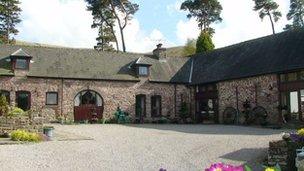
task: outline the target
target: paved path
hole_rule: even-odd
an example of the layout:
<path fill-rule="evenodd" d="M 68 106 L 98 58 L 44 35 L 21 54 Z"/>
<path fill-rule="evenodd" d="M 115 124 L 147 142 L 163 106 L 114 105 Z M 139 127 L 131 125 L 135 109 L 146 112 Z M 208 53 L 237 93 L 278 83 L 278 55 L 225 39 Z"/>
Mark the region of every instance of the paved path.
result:
<path fill-rule="evenodd" d="M 248 163 L 253 165 L 263 159 L 266 153 L 266 149 L 270 140 L 280 139 L 281 130 L 263 129 L 246 127 L 215 125 L 130 125 L 126 126 L 120 125 L 55 125 L 57 132 L 69 133 L 74 136 L 89 137 L 85 139 L 79 139 L 75 138 L 71 141 L 54 141 L 35 144 L 17 145 L 0 146 L 0 170 L 107 170 L 125 170 L 156 171 L 160 168 L 167 168 L 168 171 L 185 170 L 202 170 L 213 162 L 228 162 L 234 164 Z"/>

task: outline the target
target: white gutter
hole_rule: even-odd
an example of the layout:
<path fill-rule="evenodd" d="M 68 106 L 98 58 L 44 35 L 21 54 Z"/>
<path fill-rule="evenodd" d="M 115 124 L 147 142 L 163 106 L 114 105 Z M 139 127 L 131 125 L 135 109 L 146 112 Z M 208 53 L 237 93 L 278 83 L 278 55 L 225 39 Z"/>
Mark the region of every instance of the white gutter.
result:
<path fill-rule="evenodd" d="M 189 83 L 193 82 L 192 81 L 193 67 L 194 61 L 195 60 L 191 59 L 192 61 L 191 62 L 191 66 L 189 79 Z"/>

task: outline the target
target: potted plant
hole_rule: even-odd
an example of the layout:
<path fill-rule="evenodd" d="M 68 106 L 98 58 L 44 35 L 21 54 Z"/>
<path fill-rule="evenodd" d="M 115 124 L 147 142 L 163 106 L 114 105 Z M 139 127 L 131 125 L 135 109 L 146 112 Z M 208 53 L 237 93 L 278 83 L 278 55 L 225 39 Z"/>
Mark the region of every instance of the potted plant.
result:
<path fill-rule="evenodd" d="M 53 132 L 54 128 L 53 126 L 46 126 L 44 127 L 43 128 L 43 134 L 50 138 L 54 137 L 53 136 Z"/>

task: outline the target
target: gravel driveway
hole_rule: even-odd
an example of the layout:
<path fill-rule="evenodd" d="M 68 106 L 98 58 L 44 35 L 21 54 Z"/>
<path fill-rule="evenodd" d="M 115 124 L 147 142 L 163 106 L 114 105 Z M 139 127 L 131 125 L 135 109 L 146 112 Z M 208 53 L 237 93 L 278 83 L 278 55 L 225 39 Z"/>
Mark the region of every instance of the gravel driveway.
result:
<path fill-rule="evenodd" d="M 54 141 L 35 144 L 0 146 L 0 170 L 107 170 L 124 170 L 157 171 L 161 168 L 165 168 L 169 171 L 176 170 L 202 170 L 208 166 L 213 162 L 225 162 L 235 164 L 248 163 L 254 165 L 265 157 L 269 140 L 279 139 L 282 130 L 276 130 L 246 127 L 215 125 L 111 125 L 55 125 L 57 133 L 63 132 L 81 137 L 89 137 L 89 139 L 65 141 Z"/>

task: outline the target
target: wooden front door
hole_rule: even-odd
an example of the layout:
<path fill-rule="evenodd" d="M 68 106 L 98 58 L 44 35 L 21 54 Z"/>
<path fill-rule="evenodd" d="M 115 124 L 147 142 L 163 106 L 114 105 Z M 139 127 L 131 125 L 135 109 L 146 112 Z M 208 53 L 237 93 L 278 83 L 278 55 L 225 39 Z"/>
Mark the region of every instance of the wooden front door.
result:
<path fill-rule="evenodd" d="M 204 85 L 198 86 L 198 90 L 196 94 L 196 112 L 195 119 L 197 123 L 207 123 L 209 122 L 218 123 L 219 119 L 218 112 L 218 93 L 217 89 L 216 84 L 211 84 L 207 85 Z"/>
<path fill-rule="evenodd" d="M 74 121 L 76 122 L 87 121 L 91 122 L 95 122 L 99 119 L 102 119 L 103 117 L 103 109 L 104 111 L 103 99 L 97 92 L 90 90 L 86 90 L 77 94 L 74 100 Z"/>
<path fill-rule="evenodd" d="M 96 117 L 96 115 L 98 119 L 102 119 L 103 115 L 103 107 L 100 107 L 95 105 L 87 104 L 88 105 L 75 106 L 74 109 L 74 118 L 75 122 L 86 121 L 84 120 L 90 121 Z"/>
<path fill-rule="evenodd" d="M 136 98 L 136 117 L 139 118 L 140 122 L 143 122 L 143 119 L 146 115 L 146 96 L 144 95 L 137 95 Z"/>

